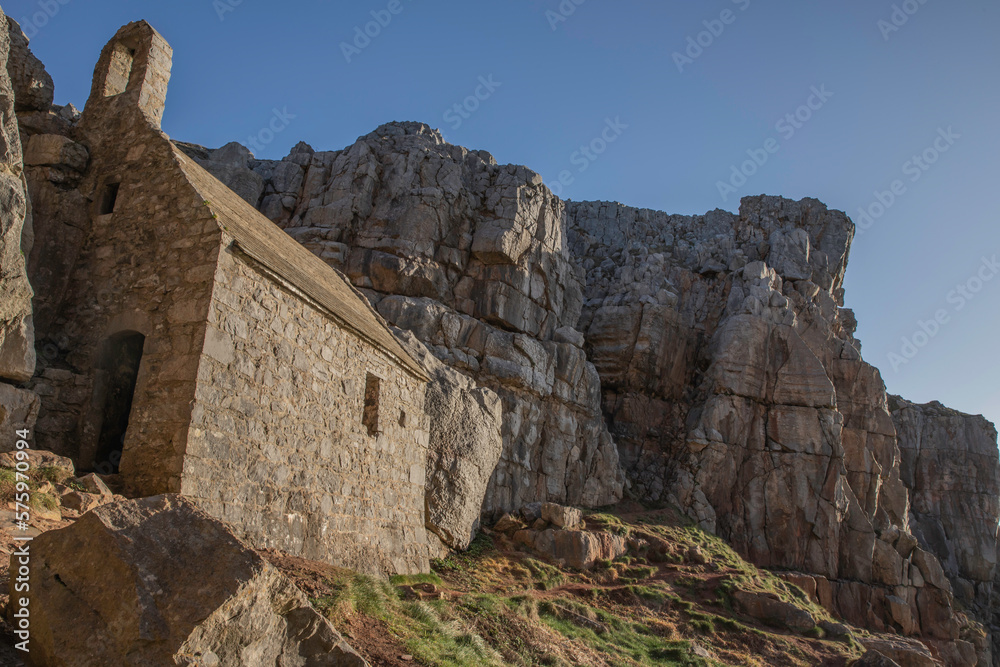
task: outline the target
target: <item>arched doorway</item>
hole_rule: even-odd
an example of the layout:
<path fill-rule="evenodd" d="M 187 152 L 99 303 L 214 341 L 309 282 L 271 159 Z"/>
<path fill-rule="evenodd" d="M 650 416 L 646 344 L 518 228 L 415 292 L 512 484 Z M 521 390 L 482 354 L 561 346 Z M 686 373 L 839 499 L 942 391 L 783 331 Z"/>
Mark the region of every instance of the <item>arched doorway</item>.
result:
<path fill-rule="evenodd" d="M 139 332 L 128 331 L 116 334 L 106 341 L 101 356 L 101 368 L 106 374 L 107 382 L 102 415 L 101 426 L 93 468 L 100 474 L 112 474 L 118 472 L 143 350 L 145 336 Z"/>

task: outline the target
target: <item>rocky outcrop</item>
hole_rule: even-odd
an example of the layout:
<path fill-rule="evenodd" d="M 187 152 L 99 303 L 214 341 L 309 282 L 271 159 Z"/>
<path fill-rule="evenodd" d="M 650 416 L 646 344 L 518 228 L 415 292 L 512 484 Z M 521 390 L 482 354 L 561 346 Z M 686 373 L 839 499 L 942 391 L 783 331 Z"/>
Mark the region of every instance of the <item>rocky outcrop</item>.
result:
<path fill-rule="evenodd" d="M 935 402 L 920 406 L 893 395 L 890 402 L 901 454 L 901 477 L 910 492 L 911 502 L 910 526 L 921 547 L 938 558 L 957 598 L 983 622 L 992 625 L 994 580 L 998 573 L 998 523 L 1000 519 L 1000 457 L 995 426 L 980 416 L 966 415 Z M 994 642 L 1000 643 L 999 633 L 994 629 Z M 994 645 L 994 653 L 1000 656 L 1000 647 Z"/>
<path fill-rule="evenodd" d="M 30 654 L 33 664 L 88 665 L 160 664 L 236 666 L 263 664 L 357 666 L 368 664 L 354 652 L 289 579 L 232 535 L 228 528 L 179 496 L 157 496 L 139 501 L 119 501 L 91 511 L 69 527 L 40 535 L 31 543 L 30 596 L 31 639 Z"/>
<path fill-rule="evenodd" d="M 30 378 L 35 368 L 34 336 L 31 305 L 32 291 L 26 273 L 25 256 L 31 249 L 31 223 L 22 163 L 22 148 L 15 108 L 30 103 L 30 89 L 25 84 L 27 60 L 18 53 L 19 49 L 26 51 L 26 42 L 15 22 L 9 22 L 9 30 L 0 30 L 0 380 L 22 382 Z M 0 10 L 0 22 L 8 21 Z"/>
<path fill-rule="evenodd" d="M 495 514 L 537 499 L 593 506 L 616 502 L 622 495 L 625 479 L 600 410 L 600 378 L 582 348 L 583 338 L 574 328 L 581 309 L 581 272 L 571 261 L 563 234 L 563 204 L 542 185 L 541 176 L 523 167 L 498 165 L 489 154 L 446 144 L 437 131 L 419 123 L 393 123 L 382 126 L 343 151 L 318 152 L 300 142 L 283 161 L 250 161 L 250 168 L 265 180 L 260 210 L 333 267 L 342 269 L 390 323 L 414 333 L 438 358 L 496 392 L 503 402 L 503 453 L 491 479 L 482 510 Z M 211 159 L 217 154 L 182 145 L 187 152 Z M 206 167 L 223 173 L 223 163 Z"/>
<path fill-rule="evenodd" d="M 183 142 L 174 143 L 183 150 L 214 176 L 224 183 L 238 195 L 253 206 L 258 206 L 264 190 L 264 182 L 262 177 L 251 169 L 250 165 L 254 160 L 254 156 L 247 148 L 236 142 L 231 142 L 218 149 L 210 151 L 200 146 Z"/>
<path fill-rule="evenodd" d="M 997 564 L 997 527 L 1000 520 L 1000 455 L 998 451 L 996 428 L 981 416 L 966 415 L 935 402 L 918 406 L 894 395 L 890 402 L 901 454 L 901 477 L 910 492 L 913 534 L 918 538 L 921 547 L 937 556 L 954 587 L 955 595 L 967 605 L 974 605 L 982 609 L 988 607 Z"/>
<path fill-rule="evenodd" d="M 54 82 L 41 63 L 28 47 L 28 40 L 18 23 L 10 17 L 6 17 L 6 26 L 8 30 L 10 45 L 10 57 L 5 64 L 9 74 L 15 96 L 14 104 L 17 112 L 48 111 L 54 100 Z"/>
<path fill-rule="evenodd" d="M 424 410 L 428 416 L 430 432 L 425 485 L 426 527 L 446 548 L 465 550 L 475 536 L 480 524 L 480 510 L 489 481 L 502 453 L 502 407 L 500 399 L 493 391 L 476 385 L 472 379 L 438 361 L 412 333 L 396 329 L 397 334 L 406 349 L 426 370 L 431 379 L 427 386 Z"/>
<path fill-rule="evenodd" d="M 846 216 L 809 199 L 798 202 L 764 196 L 744 199 L 738 215 L 718 210 L 702 216 L 678 216 L 606 203 L 570 203 L 566 210 L 570 248 L 587 274 L 580 328 L 586 339 L 585 349 L 601 375 L 604 409 L 636 495 L 647 500 L 668 499 L 683 507 L 702 527 L 721 536 L 756 564 L 808 572 L 818 577 L 827 608 L 858 625 L 954 641 L 965 623 L 952 607 L 949 581 L 930 577 L 937 559 L 918 549 L 908 530 L 909 497 L 900 475 L 901 458 L 880 372 L 862 360 L 852 312 L 844 308 L 842 283 L 854 227 Z"/>

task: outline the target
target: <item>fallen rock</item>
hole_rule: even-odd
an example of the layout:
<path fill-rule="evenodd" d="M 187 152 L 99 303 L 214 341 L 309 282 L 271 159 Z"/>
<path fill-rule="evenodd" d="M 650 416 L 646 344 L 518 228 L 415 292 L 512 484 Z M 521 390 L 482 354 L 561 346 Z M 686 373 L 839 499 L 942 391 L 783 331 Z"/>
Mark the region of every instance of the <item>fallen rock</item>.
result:
<path fill-rule="evenodd" d="M 850 667 L 900 667 L 899 663 L 874 650 L 867 650 L 863 656 L 858 660 L 852 663 Z"/>
<path fill-rule="evenodd" d="M 892 660 L 901 667 L 938 667 L 939 663 L 935 660 L 925 645 L 916 640 L 910 639 L 880 637 L 878 638 L 860 638 L 859 641 L 865 649 L 884 655 Z"/>
<path fill-rule="evenodd" d="M 553 529 L 540 530 L 520 530 L 515 533 L 514 540 L 528 547 L 540 555 L 553 562 L 561 561 L 570 567 L 584 570 L 589 569 L 599 560 L 612 560 L 627 552 L 627 545 L 624 537 L 605 532 Z"/>
<path fill-rule="evenodd" d="M 816 623 L 811 614 L 803 609 L 789 603 L 784 602 L 767 594 L 737 590 L 733 593 L 733 597 L 741 611 L 751 617 L 766 623 L 798 632 L 804 632 L 816 627 Z"/>
<path fill-rule="evenodd" d="M 709 561 L 708 557 L 704 554 L 699 546 L 693 545 L 686 551 L 686 560 L 695 564 L 704 565 L 708 563 Z"/>
<path fill-rule="evenodd" d="M 63 507 L 76 511 L 82 514 L 88 512 L 93 509 L 108 504 L 113 501 L 113 497 L 90 493 L 71 488 L 67 488 L 59 495 L 60 503 Z"/>
<path fill-rule="evenodd" d="M 494 526 L 493 529 L 498 532 L 505 533 L 512 532 L 524 529 L 525 527 L 524 523 L 509 513 L 503 515 Z"/>
<path fill-rule="evenodd" d="M 543 503 L 539 502 L 526 503 L 521 507 L 520 512 L 521 517 L 525 520 L 526 523 L 531 524 L 541 518 L 541 507 Z"/>
<path fill-rule="evenodd" d="M 552 503 L 543 503 L 541 507 L 541 518 L 547 521 L 556 527 L 571 530 L 583 527 L 583 514 L 581 510 Z"/>
<path fill-rule="evenodd" d="M 100 477 L 94 473 L 90 473 L 82 477 L 78 478 L 77 482 L 81 484 L 88 493 L 97 495 L 108 499 L 112 498 L 114 494 Z"/>
<path fill-rule="evenodd" d="M 426 527 L 447 547 L 458 550 L 467 549 L 479 527 L 480 514 L 490 478 L 504 448 L 501 434 L 502 405 L 499 397 L 491 390 L 480 386 L 468 376 L 446 366 L 435 358 L 412 333 L 396 329 L 397 336 L 406 349 L 423 365 L 432 379 L 428 384 L 424 406 L 429 425 L 429 448 L 425 474 Z"/>
<path fill-rule="evenodd" d="M 818 623 L 818 625 L 823 631 L 826 637 L 832 639 L 839 639 L 852 634 L 850 628 L 846 625 L 839 623 L 823 620 Z"/>
<path fill-rule="evenodd" d="M 45 450 L 28 449 L 16 451 L 0 453 L 0 467 L 16 469 L 18 462 L 26 462 L 30 470 L 36 471 L 42 468 L 56 468 L 60 474 L 64 474 L 68 477 L 75 477 L 75 467 L 71 459 L 57 455 Z"/>
<path fill-rule="evenodd" d="M 358 667 L 367 664 L 309 604 L 305 596 L 282 574 L 233 535 L 226 526 L 198 509 L 191 501 L 176 495 L 161 495 L 137 501 L 123 500 L 93 510 L 66 528 L 42 534 L 32 542 L 31 595 L 31 656 L 36 663 L 75 666 L 140 664 L 161 665 L 321 665 Z"/>

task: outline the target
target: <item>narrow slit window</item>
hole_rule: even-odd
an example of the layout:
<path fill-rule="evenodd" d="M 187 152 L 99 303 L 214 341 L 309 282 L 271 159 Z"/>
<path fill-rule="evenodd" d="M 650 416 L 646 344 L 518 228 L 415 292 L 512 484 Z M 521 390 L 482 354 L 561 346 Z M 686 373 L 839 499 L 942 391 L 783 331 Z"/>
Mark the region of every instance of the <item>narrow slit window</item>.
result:
<path fill-rule="evenodd" d="M 117 201 L 120 184 L 118 183 L 110 183 L 105 186 L 101 197 L 100 208 L 100 215 L 106 215 L 114 212 Z"/>
<path fill-rule="evenodd" d="M 364 402 L 363 423 L 367 430 L 369 436 L 377 436 L 379 429 L 380 379 L 371 373 L 368 373 L 366 379 Z"/>

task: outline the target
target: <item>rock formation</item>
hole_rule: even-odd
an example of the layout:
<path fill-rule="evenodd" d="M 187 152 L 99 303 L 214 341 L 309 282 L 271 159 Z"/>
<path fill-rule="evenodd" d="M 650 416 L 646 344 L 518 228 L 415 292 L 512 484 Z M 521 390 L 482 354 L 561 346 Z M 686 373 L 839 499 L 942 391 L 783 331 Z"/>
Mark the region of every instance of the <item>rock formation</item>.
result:
<path fill-rule="evenodd" d="M 934 402 L 922 406 L 892 395 L 890 402 L 901 454 L 901 477 L 911 494 L 911 527 L 922 548 L 937 556 L 953 588 L 955 596 L 983 622 L 990 624 L 994 579 L 997 575 L 997 536 L 1000 519 L 1000 471 L 998 460 L 996 428 L 982 417 L 967 415 Z M 1000 656 L 1000 646 L 994 644 L 994 653 Z M 994 632 L 994 642 L 1000 642 L 1000 637 Z"/>
<path fill-rule="evenodd" d="M 121 501 L 93 510 L 67 528 L 42 534 L 31 543 L 30 596 L 31 639 L 30 654 L 33 664 L 89 665 L 166 664 L 230 667 L 267 664 L 356 667 L 366 664 L 286 577 L 239 540 L 225 526 L 179 496 L 156 496 L 139 501 Z"/>
<path fill-rule="evenodd" d="M 34 338 L 31 306 L 32 290 L 26 274 L 25 256 L 31 249 L 31 221 L 22 164 L 22 147 L 15 110 L 36 100 L 31 96 L 30 73 L 26 71 L 29 61 L 25 54 L 26 41 L 16 23 L 9 21 L 9 30 L 0 30 L 0 379 L 9 382 L 22 382 L 30 378 L 35 368 Z M 8 21 L 0 10 L 0 21 Z"/>
<path fill-rule="evenodd" d="M 396 329 L 397 334 L 409 353 L 424 366 L 431 378 L 427 388 L 424 409 L 429 418 L 430 431 L 425 484 L 426 527 L 447 547 L 458 550 L 466 550 L 480 526 L 480 507 L 490 479 L 502 453 L 502 406 L 499 396 L 489 389 L 477 386 L 470 378 L 438 361 L 411 332 Z"/>
<path fill-rule="evenodd" d="M 515 508 L 530 498 L 594 506 L 609 496 L 586 492 L 574 470 L 598 470 L 593 462 L 615 457 L 614 439 L 634 497 L 648 501 L 672 501 L 759 565 L 808 572 L 824 605 L 852 622 L 975 649 L 984 657 L 989 650 L 952 605 L 952 587 L 931 549 L 911 534 L 909 488 L 883 382 L 877 369 L 862 360 L 854 315 L 844 307 L 842 284 L 855 225 L 846 216 L 809 199 L 798 202 L 767 196 L 744 199 L 738 215 L 718 210 L 702 216 L 679 216 L 603 202 L 561 203 L 525 168 L 495 165 L 489 155 L 444 144 L 427 126 L 405 123 L 385 125 L 343 151 L 320 153 L 301 143 L 282 161 L 248 161 L 245 166 L 265 178 L 260 209 L 327 262 L 343 268 L 389 321 L 416 334 L 439 358 L 498 391 L 504 400 L 504 452 L 482 509 L 488 513 Z M 604 477 L 590 488 L 615 491 L 619 481 Z M 574 416 L 553 430 L 553 410 Z"/>
<path fill-rule="evenodd" d="M 503 454 L 491 480 L 483 510 L 489 513 L 512 510 L 532 500 L 550 500 L 593 507 L 620 500 L 625 480 L 601 413 L 599 377 L 582 350 L 583 337 L 574 329 L 581 309 L 581 273 L 571 260 L 562 230 L 563 204 L 542 185 L 541 176 L 523 167 L 499 166 L 488 153 L 446 144 L 437 131 L 418 123 L 385 124 L 343 151 L 317 152 L 300 142 L 283 161 L 250 161 L 248 166 L 265 180 L 259 209 L 312 251 L 349 276 L 388 321 L 415 334 L 437 357 L 500 394 L 503 404 Z M 209 151 L 183 144 L 179 145 L 216 175 L 225 175 L 239 149 Z"/>
<path fill-rule="evenodd" d="M 852 311 L 844 308 L 842 283 L 854 227 L 846 216 L 809 199 L 798 202 L 764 196 L 743 199 L 739 214 L 715 211 L 703 216 L 675 216 L 608 203 L 567 204 L 569 246 L 587 273 L 584 306 L 579 327 L 585 334 L 587 354 L 601 374 L 605 413 L 636 494 L 647 499 L 673 499 L 705 528 L 721 536 L 756 564 L 808 572 L 820 580 L 823 604 L 853 623 L 956 641 L 965 623 L 952 608 L 950 586 L 934 556 L 920 549 L 909 531 L 909 496 L 900 472 L 902 460 L 880 372 L 862 360 Z"/>

